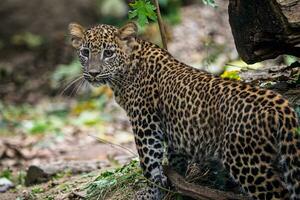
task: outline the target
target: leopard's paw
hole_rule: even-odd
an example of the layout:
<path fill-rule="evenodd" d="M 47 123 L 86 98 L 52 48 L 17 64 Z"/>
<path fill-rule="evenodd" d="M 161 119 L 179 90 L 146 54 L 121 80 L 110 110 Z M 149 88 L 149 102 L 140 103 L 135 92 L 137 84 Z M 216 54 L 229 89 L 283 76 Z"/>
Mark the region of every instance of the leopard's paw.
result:
<path fill-rule="evenodd" d="M 148 187 L 148 188 L 143 189 L 139 191 L 135 194 L 135 200 L 160 200 L 164 197 L 163 196 L 159 189 L 157 188 Z"/>

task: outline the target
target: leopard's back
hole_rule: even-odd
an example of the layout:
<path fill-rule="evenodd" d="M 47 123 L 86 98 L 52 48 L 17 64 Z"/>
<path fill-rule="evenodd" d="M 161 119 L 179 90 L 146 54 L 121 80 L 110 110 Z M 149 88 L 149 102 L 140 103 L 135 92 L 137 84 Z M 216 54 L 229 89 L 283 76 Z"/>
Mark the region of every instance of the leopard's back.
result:
<path fill-rule="evenodd" d="M 258 199 L 296 199 L 300 196 L 299 181 L 300 166 L 299 161 L 300 155 L 299 136 L 296 132 L 298 124 L 296 114 L 285 99 L 280 95 L 270 90 L 266 90 L 236 81 L 225 80 L 183 65 L 169 71 L 162 82 L 161 110 L 163 114 L 170 143 L 178 152 L 184 152 L 194 160 L 217 158 L 221 159 L 225 168 L 229 171 L 236 181 L 240 183 L 245 191 L 250 193 Z M 284 169 L 278 173 L 278 168 Z"/>

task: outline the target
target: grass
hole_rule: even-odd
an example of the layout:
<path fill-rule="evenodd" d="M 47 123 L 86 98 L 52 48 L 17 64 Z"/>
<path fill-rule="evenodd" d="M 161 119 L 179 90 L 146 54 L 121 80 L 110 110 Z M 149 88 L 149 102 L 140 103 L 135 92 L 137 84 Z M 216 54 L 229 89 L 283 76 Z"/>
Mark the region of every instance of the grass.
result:
<path fill-rule="evenodd" d="M 16 173 L 14 173 L 9 169 L 4 169 L 0 171 L 0 178 L 5 178 L 13 182 L 16 186 L 20 185 L 24 185 L 25 181 L 25 177 L 26 175 L 25 171 L 21 170 Z"/>
<path fill-rule="evenodd" d="M 74 194 L 78 194 L 82 195 L 82 198 L 89 200 L 132 200 L 135 193 L 146 186 L 147 180 L 143 177 L 142 172 L 137 159 L 134 159 L 128 164 L 121 167 L 115 169 L 111 169 L 103 171 L 99 176 L 95 171 L 90 173 L 69 177 L 64 176 L 63 178 L 53 180 L 48 183 L 45 183 L 29 187 L 21 186 L 15 191 L 20 194 L 17 200 L 32 199 L 44 199 L 49 200 L 58 199 L 62 199 L 68 196 L 72 196 Z M 22 193 L 18 192 L 22 191 Z"/>
<path fill-rule="evenodd" d="M 147 180 L 143 177 L 141 169 L 138 164 L 138 160 L 134 159 L 128 164 L 123 166 L 123 167 L 108 171 L 102 173 L 92 182 L 87 186 L 87 199 L 100 199 L 129 200 L 133 198 L 134 192 L 146 186 Z"/>
<path fill-rule="evenodd" d="M 105 200 L 132 200 L 136 192 L 144 188 L 151 182 L 143 176 L 141 168 L 140 168 L 138 159 L 133 159 L 130 163 L 119 168 L 103 172 L 90 183 L 86 187 L 86 195 L 87 193 L 86 199 L 91 200 L 100 200 L 98 199 Z M 181 195 L 174 191 L 169 190 L 169 189 L 158 186 L 161 190 L 166 191 L 166 195 L 163 200 L 169 200 L 174 199 L 179 200 L 183 199 Z"/>

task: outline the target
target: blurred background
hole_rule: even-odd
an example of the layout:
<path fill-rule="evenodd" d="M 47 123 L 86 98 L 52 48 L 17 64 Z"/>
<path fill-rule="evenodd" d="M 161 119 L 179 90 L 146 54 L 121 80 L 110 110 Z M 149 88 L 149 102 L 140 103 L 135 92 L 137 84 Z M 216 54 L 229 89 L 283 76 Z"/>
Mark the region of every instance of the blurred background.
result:
<path fill-rule="evenodd" d="M 16 184 L 23 184 L 24 172 L 28 166 L 60 161 L 78 161 L 97 160 L 102 162 L 103 166 L 113 166 L 121 164 L 135 156 L 109 143 L 119 144 L 135 151 L 130 126 L 124 112 L 113 101 L 111 90 L 107 87 L 93 88 L 86 85 L 69 85 L 80 73 L 80 65 L 74 51 L 69 44 L 67 29 L 69 22 L 77 22 L 87 27 L 100 23 L 105 23 L 120 26 L 128 21 L 129 1 L 121 0 L 32 0 L 28 1 L 20 0 L 2 0 L 0 8 L 0 155 L 0 177 L 4 177 Z M 239 58 L 235 48 L 228 21 L 227 6 L 227 1 L 216 1 L 216 6 L 205 5 L 201 0 L 159 0 L 167 32 L 168 42 L 168 49 L 173 56 L 190 65 L 221 75 L 232 65 L 245 65 Z M 140 28 L 140 37 L 151 41 L 161 46 L 159 31 L 157 23 L 150 23 Z M 238 78 L 234 73 L 226 75 Z"/>

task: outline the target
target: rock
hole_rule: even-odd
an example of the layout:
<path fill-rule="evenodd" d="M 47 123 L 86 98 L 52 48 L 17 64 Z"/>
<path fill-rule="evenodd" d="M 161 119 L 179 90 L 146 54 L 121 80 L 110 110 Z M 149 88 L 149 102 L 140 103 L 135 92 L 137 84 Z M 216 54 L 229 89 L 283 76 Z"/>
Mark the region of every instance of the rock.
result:
<path fill-rule="evenodd" d="M 60 162 L 50 163 L 46 165 L 33 165 L 28 168 L 26 177 L 25 178 L 25 185 L 28 186 L 34 184 L 45 182 L 49 180 L 54 176 L 59 173 L 66 173 L 77 174 L 90 172 L 96 170 L 109 166 L 109 162 L 97 161 L 72 161 L 68 162 Z"/>
<path fill-rule="evenodd" d="M 4 177 L 2 178 L 0 178 L 0 193 L 1 193 L 5 192 L 11 188 L 15 187 L 14 186 L 14 184 L 8 179 Z"/>

